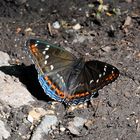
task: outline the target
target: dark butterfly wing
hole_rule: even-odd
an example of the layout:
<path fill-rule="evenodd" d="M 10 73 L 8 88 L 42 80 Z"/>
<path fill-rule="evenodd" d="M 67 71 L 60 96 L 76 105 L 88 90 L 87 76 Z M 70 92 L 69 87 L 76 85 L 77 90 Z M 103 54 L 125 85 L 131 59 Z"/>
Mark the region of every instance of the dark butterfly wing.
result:
<path fill-rule="evenodd" d="M 99 89 L 100 89 L 106 85 L 112 82 L 119 76 L 119 72 L 118 69 L 111 65 L 100 61 L 95 60 L 86 62 L 85 63 L 83 67 L 79 73 L 75 75 L 70 74 L 67 83 L 71 83 L 70 86 L 66 87 L 69 89 L 69 95 L 67 98 L 66 102 L 68 102 L 68 104 L 78 104 L 79 102 L 83 102 L 90 99 L 93 96 L 97 93 Z"/>
<path fill-rule="evenodd" d="M 99 61 L 95 60 L 94 61 L 90 61 L 86 62 L 86 65 L 85 65 L 87 69 L 91 74 L 91 77 L 93 77 L 88 79 L 90 79 L 89 84 L 90 82 L 90 86 L 92 90 L 97 89 L 97 90 L 102 88 L 104 86 L 114 81 L 119 75 L 119 70 L 115 67 L 111 65 L 104 62 Z"/>
<path fill-rule="evenodd" d="M 31 39 L 27 41 L 26 46 L 29 46 L 26 48 L 29 48 L 29 51 L 31 55 L 32 60 L 35 65 L 38 72 L 38 77 L 39 81 L 45 92 L 48 95 L 52 98 L 56 100 L 63 101 L 66 95 L 66 93 L 68 93 L 65 83 L 63 79 L 63 71 L 65 71 L 65 73 L 70 73 L 67 71 L 70 71 L 74 64 L 76 60 L 76 57 L 74 56 L 69 52 L 64 50 L 63 48 L 52 45 L 44 41 L 33 39 Z"/>
<path fill-rule="evenodd" d="M 52 75 L 57 72 L 62 70 L 65 69 L 70 66 L 75 62 L 76 57 L 67 51 L 60 47 L 55 46 L 48 43 L 47 42 L 33 39 L 30 40 L 26 42 L 28 43 L 26 43 L 29 48 L 29 49 L 33 62 L 37 65 L 37 69 L 40 68 L 39 70 L 41 70 L 40 72 L 44 73 L 42 74 Z"/>
<path fill-rule="evenodd" d="M 34 39 L 30 39 L 32 40 L 27 41 L 26 45 L 29 50 L 32 59 L 35 65 L 38 72 L 38 77 L 39 81 L 45 92 L 48 95 L 52 98 L 58 101 L 64 102 L 67 104 L 77 104 L 88 100 L 98 92 L 98 90 L 109 83 L 113 82 L 118 76 L 119 75 L 119 71 L 113 66 L 106 63 L 94 60 L 95 61 L 90 61 L 86 62 L 85 63 L 83 59 L 78 59 L 69 52 L 60 47 L 55 46 L 43 41 Z"/>

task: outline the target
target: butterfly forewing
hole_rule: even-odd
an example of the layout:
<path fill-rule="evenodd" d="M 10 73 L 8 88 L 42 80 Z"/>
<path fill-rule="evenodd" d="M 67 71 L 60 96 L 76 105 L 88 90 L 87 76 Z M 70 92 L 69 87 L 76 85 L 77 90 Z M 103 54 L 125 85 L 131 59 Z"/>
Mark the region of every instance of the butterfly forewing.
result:
<path fill-rule="evenodd" d="M 72 54 L 60 47 L 54 46 L 46 42 L 45 42 L 38 40 L 32 39 L 28 41 L 27 40 L 26 46 L 28 46 L 31 57 L 35 65 L 38 72 L 39 77 L 39 81 L 41 81 L 41 85 L 43 86 L 47 84 L 52 88 L 48 90 L 56 91 L 56 95 L 57 93 L 59 97 L 61 95 L 59 94 L 66 96 L 65 94 L 68 93 L 65 83 L 63 79 L 63 74 L 66 73 L 66 75 L 67 75 L 72 67 L 75 62 L 76 58 L 76 57 L 72 55 Z M 43 90 L 47 93 L 46 89 Z M 47 88 L 47 86 L 43 87 L 46 88 Z M 43 79 L 42 77 L 43 74 Z M 40 77 L 41 75 L 41 79 Z"/>
<path fill-rule="evenodd" d="M 73 65 L 74 61 L 75 61 L 76 57 L 67 51 L 60 47 L 54 46 L 46 42 L 45 42 L 38 40 L 32 39 L 28 41 L 27 44 L 29 46 L 31 54 L 32 54 L 32 58 L 35 63 L 35 65 L 37 64 L 43 72 L 45 74 L 50 75 L 58 71 L 60 71 L 65 68 L 71 66 L 69 65 Z"/>

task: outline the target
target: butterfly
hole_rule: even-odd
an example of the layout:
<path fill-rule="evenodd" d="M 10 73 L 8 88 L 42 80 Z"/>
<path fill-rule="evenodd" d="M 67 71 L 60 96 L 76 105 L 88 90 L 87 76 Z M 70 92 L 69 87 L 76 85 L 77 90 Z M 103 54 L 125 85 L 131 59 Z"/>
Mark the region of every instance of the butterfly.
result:
<path fill-rule="evenodd" d="M 46 41 L 44 41 L 36 39 L 29 39 L 26 43 L 26 47 L 31 58 L 35 66 L 38 73 L 38 79 L 45 93 L 53 99 L 66 104 L 67 105 L 76 104 L 74 105 L 88 101 L 97 94 L 99 89 L 103 88 L 106 85 L 114 81 L 119 75 L 119 70 L 115 67 L 111 65 L 104 62 L 98 61 L 99 60 L 86 61 L 82 58 L 78 58 L 68 51 L 64 49 L 61 47 L 50 44 Z"/>

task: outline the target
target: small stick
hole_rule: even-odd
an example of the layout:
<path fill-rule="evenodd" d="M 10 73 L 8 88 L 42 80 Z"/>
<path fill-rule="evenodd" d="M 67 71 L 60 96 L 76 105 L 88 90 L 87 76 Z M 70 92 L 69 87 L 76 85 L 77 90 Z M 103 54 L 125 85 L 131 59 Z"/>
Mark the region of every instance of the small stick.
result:
<path fill-rule="evenodd" d="M 51 25 L 52 24 L 48 23 L 48 29 L 51 36 L 52 36 L 52 32 Z"/>

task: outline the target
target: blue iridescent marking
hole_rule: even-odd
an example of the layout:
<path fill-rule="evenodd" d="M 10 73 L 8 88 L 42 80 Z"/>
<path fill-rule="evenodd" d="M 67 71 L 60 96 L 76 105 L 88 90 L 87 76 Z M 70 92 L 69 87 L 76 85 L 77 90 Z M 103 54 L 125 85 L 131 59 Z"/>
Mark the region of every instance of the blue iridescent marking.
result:
<path fill-rule="evenodd" d="M 38 75 L 38 79 L 40 83 L 40 84 L 44 90 L 44 91 L 46 94 L 47 95 L 51 97 L 52 99 L 57 100 L 61 102 L 65 101 L 63 100 L 65 99 L 62 99 L 58 96 L 56 95 L 55 91 L 51 89 L 51 85 L 48 85 L 46 81 L 47 80 L 45 80 L 43 75 Z"/>

